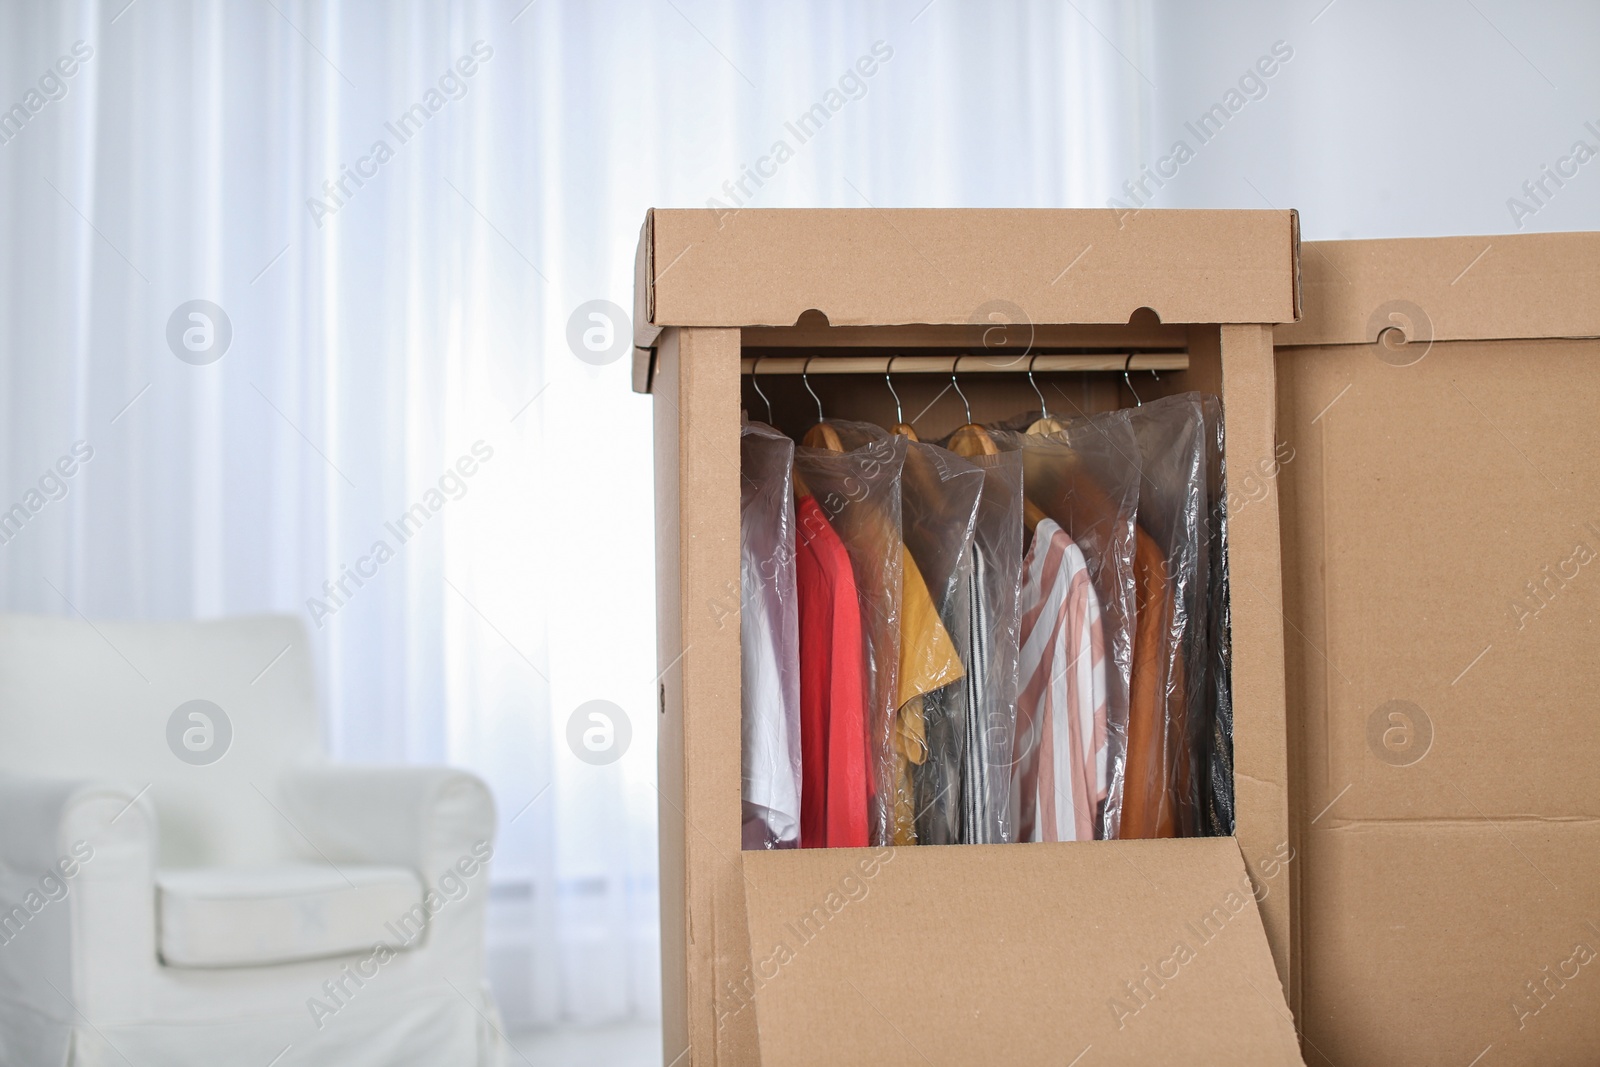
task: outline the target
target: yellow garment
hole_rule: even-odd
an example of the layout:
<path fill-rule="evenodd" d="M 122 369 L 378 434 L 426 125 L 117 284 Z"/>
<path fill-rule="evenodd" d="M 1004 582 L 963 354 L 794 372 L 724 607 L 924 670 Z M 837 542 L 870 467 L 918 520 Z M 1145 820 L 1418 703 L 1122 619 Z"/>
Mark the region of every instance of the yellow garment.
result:
<path fill-rule="evenodd" d="M 909 553 L 902 547 L 903 567 L 899 662 L 895 720 L 891 738 L 895 775 L 893 838 L 895 845 L 916 845 L 914 794 L 909 765 L 922 765 L 929 755 L 923 697 L 962 678 L 965 672 L 953 641 L 941 621 L 924 579 Z"/>

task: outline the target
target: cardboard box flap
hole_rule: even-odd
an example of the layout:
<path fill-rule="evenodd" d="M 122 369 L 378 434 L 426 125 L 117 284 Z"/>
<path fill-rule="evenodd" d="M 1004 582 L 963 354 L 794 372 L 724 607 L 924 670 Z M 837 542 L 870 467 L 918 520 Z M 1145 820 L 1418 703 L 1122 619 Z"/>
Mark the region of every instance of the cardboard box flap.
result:
<path fill-rule="evenodd" d="M 832 325 L 1009 323 L 1068 324 L 1126 323 L 1137 309 L 1150 307 L 1164 323 L 1275 323 L 1294 320 L 1298 304 L 1293 271 L 1298 220 L 1292 211 L 960 210 L 652 210 L 645 223 L 636 265 L 636 345 L 649 347 L 660 328 L 671 326 L 792 326 L 805 311 L 821 311 Z"/>
<path fill-rule="evenodd" d="M 1396 239 L 1305 243 L 1302 249 L 1304 317 L 1275 330 L 1279 347 L 1372 343 L 1384 329 L 1398 328 L 1409 342 L 1600 336 L 1600 233 L 1565 233 L 1423 239 Z"/>
<path fill-rule="evenodd" d="M 1093 1064 L 1158 1062 L 1302 1064 L 1298 1044 L 1237 843 L 1230 838 L 1159 841 L 744 853 L 752 970 L 729 986 L 718 1015 L 755 1006 L 763 1065 L 834 1063 L 1074 1063 L 1091 1048 Z"/>
<path fill-rule="evenodd" d="M 647 214 L 641 228 L 635 262 L 633 326 L 635 347 L 647 349 L 653 346 L 660 332 L 660 328 L 653 325 L 654 315 L 654 265 L 652 255 L 654 244 L 654 224 L 655 212 L 652 208 Z"/>

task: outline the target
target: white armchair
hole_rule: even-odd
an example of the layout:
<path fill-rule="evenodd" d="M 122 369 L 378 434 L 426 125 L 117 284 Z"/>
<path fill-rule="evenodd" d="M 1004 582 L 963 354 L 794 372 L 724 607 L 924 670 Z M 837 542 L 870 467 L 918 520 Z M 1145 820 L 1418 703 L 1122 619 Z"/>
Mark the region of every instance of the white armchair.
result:
<path fill-rule="evenodd" d="M 12 1067 L 293 1067 L 297 1065 L 497 1067 L 503 1060 L 497 1013 L 484 981 L 484 922 L 495 815 L 486 787 L 468 773 L 440 768 L 338 766 L 322 758 L 306 633 L 293 617 L 260 617 L 212 622 L 120 623 L 0 615 L 0 1063 Z"/>

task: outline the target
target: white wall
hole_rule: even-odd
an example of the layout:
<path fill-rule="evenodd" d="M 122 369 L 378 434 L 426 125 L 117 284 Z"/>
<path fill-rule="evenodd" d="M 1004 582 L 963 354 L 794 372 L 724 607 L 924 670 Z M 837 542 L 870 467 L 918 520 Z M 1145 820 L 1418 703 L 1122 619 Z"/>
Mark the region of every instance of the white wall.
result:
<path fill-rule="evenodd" d="M 1193 119 L 1221 97 L 1259 57 L 1281 39 L 1294 55 L 1267 83 L 1267 95 L 1245 105 L 1152 202 L 1159 207 L 1297 207 L 1306 239 L 1510 233 L 1518 230 L 1506 202 L 1547 163 L 1554 167 L 1580 138 L 1600 152 L 1600 68 L 1594 48 L 1600 37 L 1600 5 L 1576 0 L 1531 4 L 1505 0 L 1296 0 L 1292 3 L 1250 0 L 1220 4 L 1154 0 L 1146 161 L 1154 162 Z M 1600 163 L 1591 160 L 1541 207 L 1522 221 L 1524 231 L 1600 229 Z"/>

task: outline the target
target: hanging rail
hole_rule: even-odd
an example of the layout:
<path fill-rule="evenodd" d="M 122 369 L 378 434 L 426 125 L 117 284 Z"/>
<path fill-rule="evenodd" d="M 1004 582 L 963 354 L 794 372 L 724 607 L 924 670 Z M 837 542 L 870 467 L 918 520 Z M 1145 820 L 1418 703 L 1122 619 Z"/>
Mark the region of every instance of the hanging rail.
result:
<path fill-rule="evenodd" d="M 1162 352 L 1115 352 L 1097 353 L 935 356 L 886 354 L 881 356 L 844 356 L 822 355 L 809 357 L 769 356 L 759 357 L 761 376 L 798 375 L 808 368 L 811 375 L 842 374 L 885 374 L 893 360 L 893 374 L 938 374 L 1025 373 L 1031 368 L 1035 373 L 1064 372 L 1182 371 L 1189 367 L 1188 353 L 1181 351 Z M 758 358 L 747 357 L 741 360 L 741 372 L 748 375 L 754 371 Z"/>

